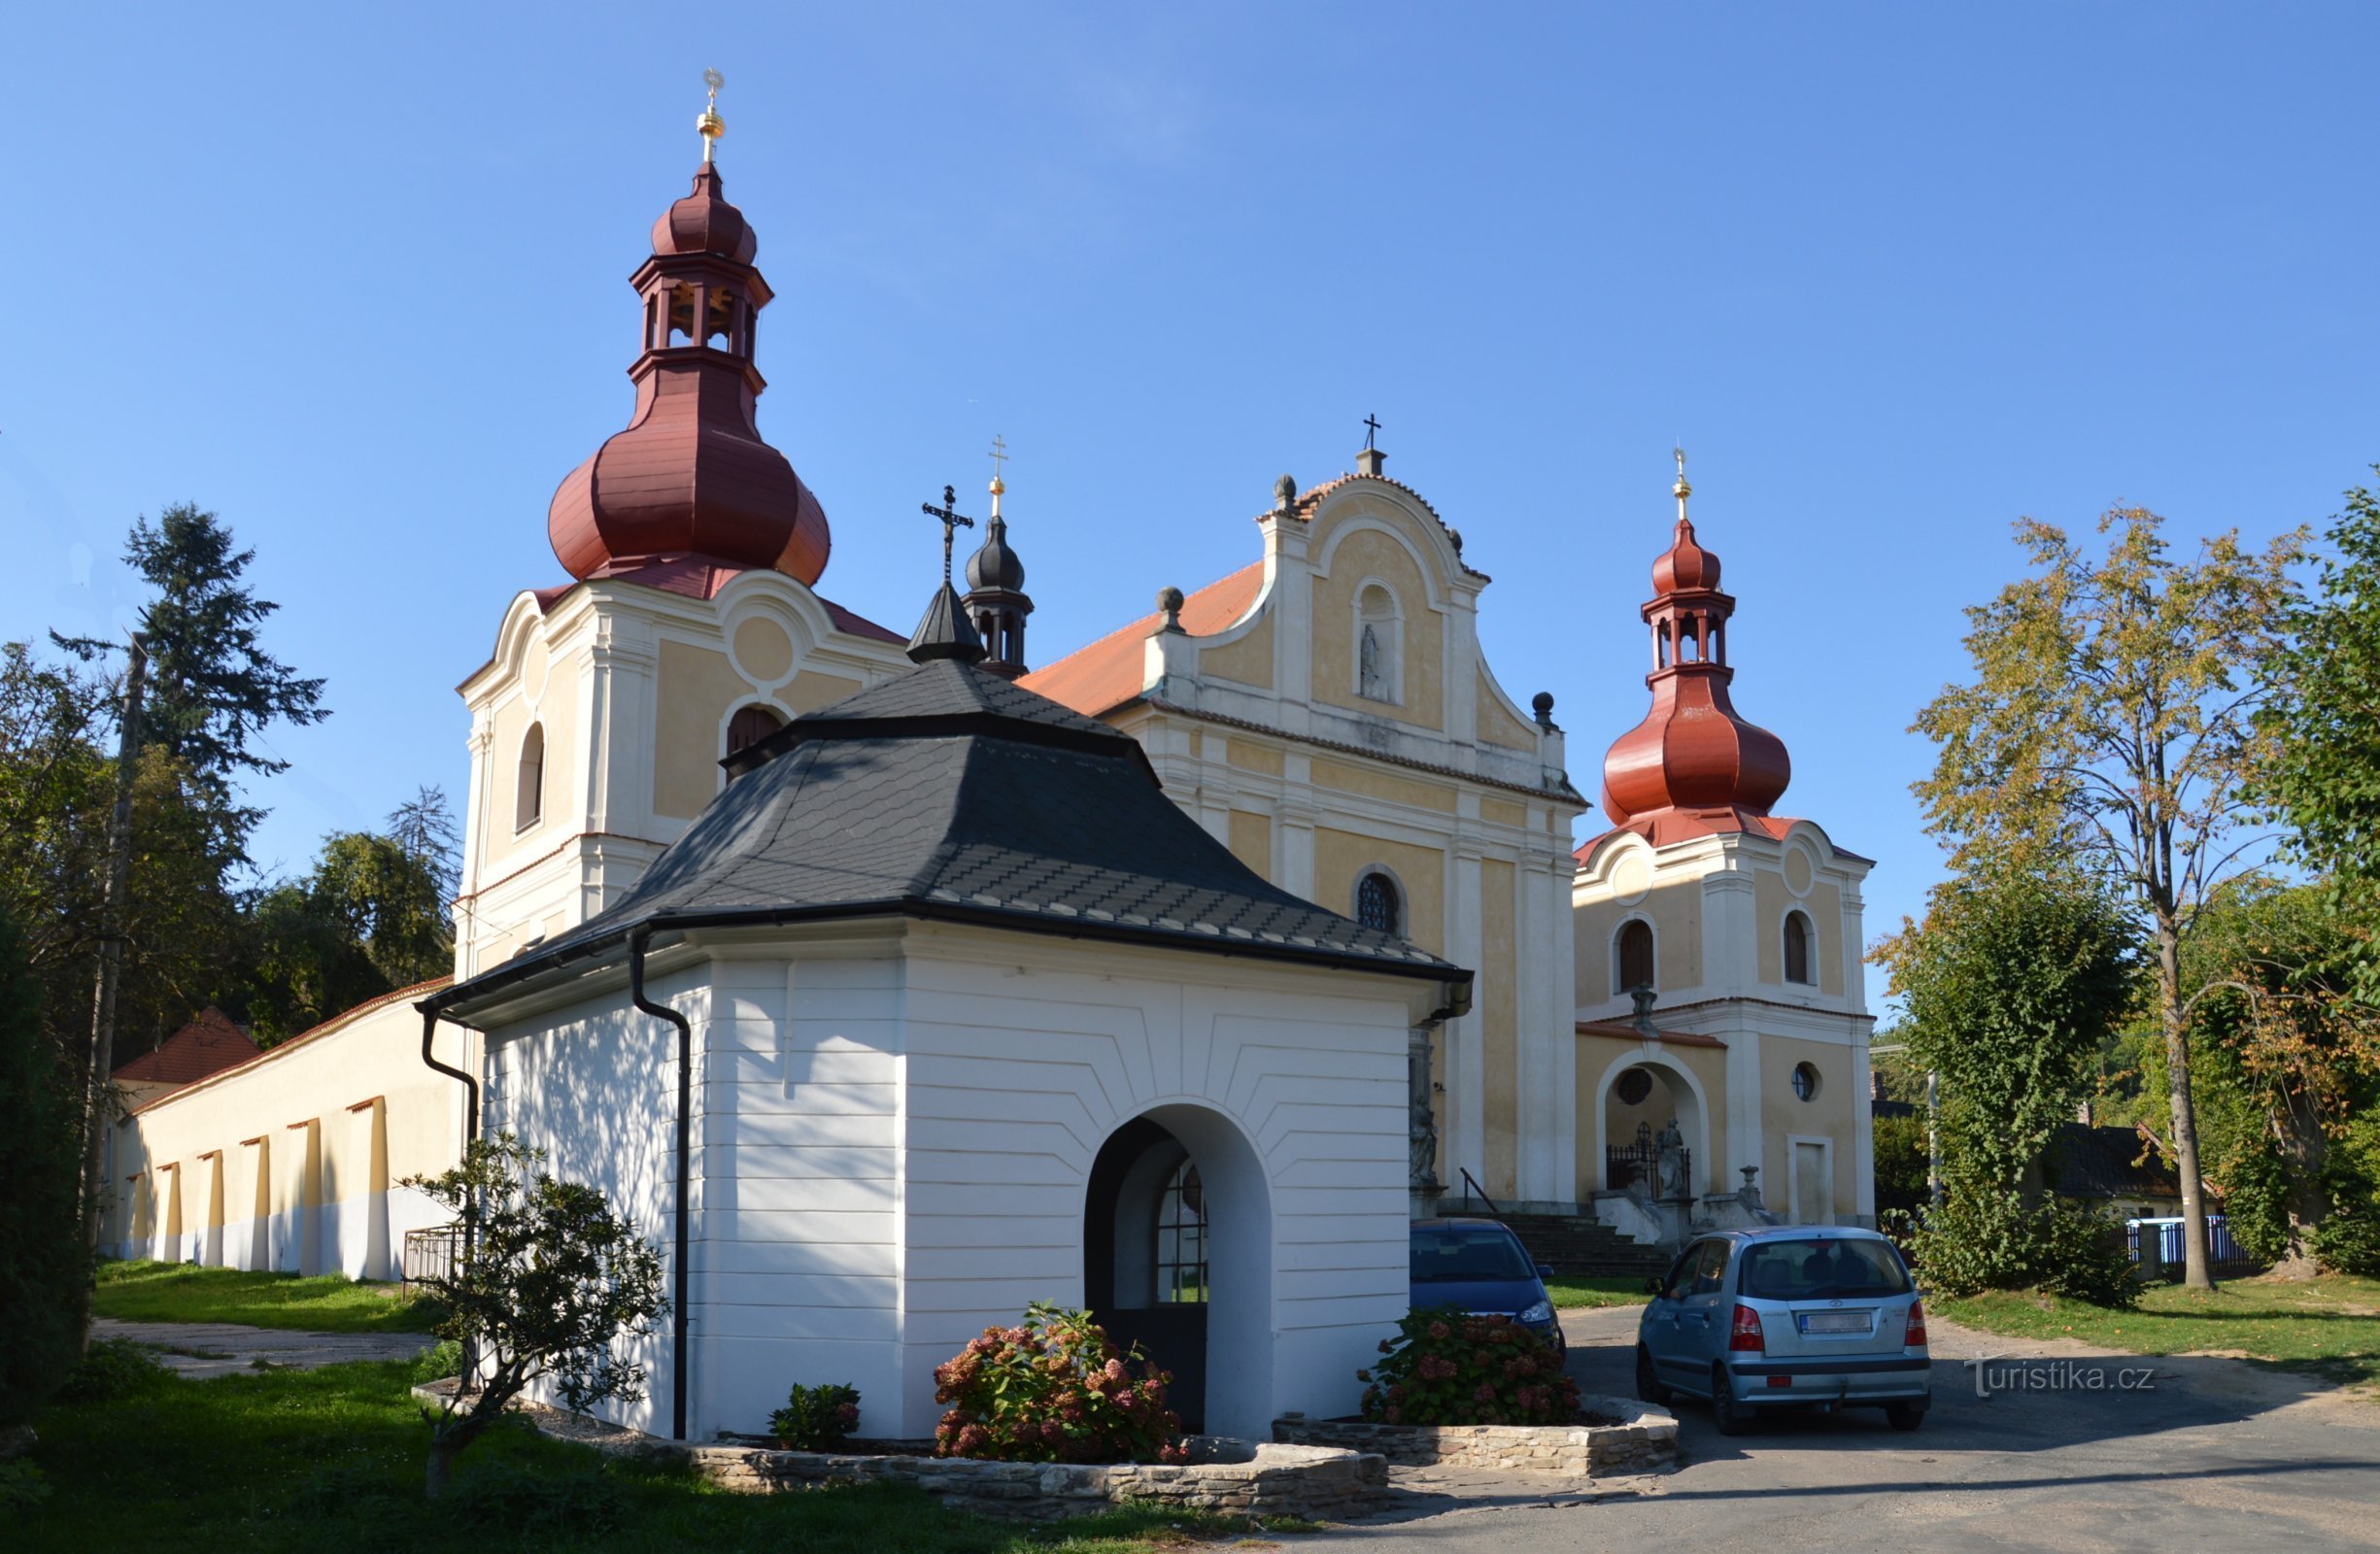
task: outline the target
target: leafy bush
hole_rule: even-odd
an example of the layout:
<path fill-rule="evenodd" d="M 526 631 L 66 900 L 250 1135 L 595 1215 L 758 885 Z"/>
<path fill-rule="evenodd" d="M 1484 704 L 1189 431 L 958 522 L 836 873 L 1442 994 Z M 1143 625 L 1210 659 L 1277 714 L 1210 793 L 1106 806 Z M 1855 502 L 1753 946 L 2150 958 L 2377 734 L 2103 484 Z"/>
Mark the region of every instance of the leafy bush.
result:
<path fill-rule="evenodd" d="M 79 1403 L 98 1402 L 141 1395 L 172 1380 L 173 1372 L 157 1362 L 148 1348 L 125 1339 L 94 1339 L 57 1394 L 60 1401 Z"/>
<path fill-rule="evenodd" d="M 462 1363 L 462 1347 L 459 1341 L 449 1338 L 441 1341 L 416 1358 L 411 1373 L 411 1380 L 417 1386 L 459 1375 Z"/>
<path fill-rule="evenodd" d="M 52 1490 L 39 1466 L 27 1459 L 0 1461 L 0 1512 L 28 1509 L 48 1500 Z"/>
<path fill-rule="evenodd" d="M 1364 1417 L 1377 1422 L 1416 1425 L 1511 1425 L 1566 1423 L 1578 1413 L 1578 1386 L 1563 1373 L 1561 1355 L 1547 1339 L 1503 1316 L 1472 1315 L 1450 1308 L 1413 1310 L 1400 1324 L 1400 1339 L 1379 1341 L 1383 1359 L 1357 1378 L 1370 1383 L 1361 1401 Z"/>
<path fill-rule="evenodd" d="M 1178 1417 L 1166 1407 L 1166 1388 L 1173 1378 L 1145 1359 L 1137 1346 L 1121 1355 L 1088 1313 L 1035 1301 L 1019 1326 L 987 1330 L 935 1371 L 936 1401 L 950 1405 L 936 1429 L 936 1454 L 1011 1461 L 1097 1464 L 1186 1461 Z"/>
<path fill-rule="evenodd" d="M 770 1431 L 783 1450 L 831 1451 L 840 1446 L 860 1421 L 860 1392 L 848 1384 L 824 1384 L 812 1387 L 797 1383 L 791 1388 L 787 1406 L 774 1411 L 770 1417 Z"/>
<path fill-rule="evenodd" d="M 2017 1192 L 1955 1185 L 1942 1206 L 1921 1209 L 1909 1241 L 1924 1284 L 1954 1298 L 1989 1290 L 2036 1289 L 2112 1308 L 2129 1308 L 2138 1302 L 2140 1292 L 2134 1267 L 2112 1221 L 2090 1209 L 2055 1199 L 2028 1207 Z"/>
<path fill-rule="evenodd" d="M 2312 1232 L 2310 1248 L 2319 1265 L 2327 1271 L 2380 1278 L 2380 1189 L 2353 1169 L 2335 1166 L 2326 1173 L 2325 1186 L 2330 1200 L 2330 1210 Z"/>
<path fill-rule="evenodd" d="M 2268 1140 L 2258 1138 L 2222 1166 L 2218 1177 L 2223 1187 L 2223 1205 L 2226 1229 L 2245 1254 L 2267 1266 L 2285 1260 L 2294 1247 L 2289 1212 L 2290 1183 L 2288 1170 Z"/>

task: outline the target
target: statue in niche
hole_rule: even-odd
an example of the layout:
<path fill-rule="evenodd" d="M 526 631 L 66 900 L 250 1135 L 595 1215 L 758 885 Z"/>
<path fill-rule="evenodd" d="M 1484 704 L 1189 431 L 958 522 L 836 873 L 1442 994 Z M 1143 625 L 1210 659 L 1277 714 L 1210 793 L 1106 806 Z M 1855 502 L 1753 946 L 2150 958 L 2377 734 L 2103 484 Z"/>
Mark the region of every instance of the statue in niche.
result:
<path fill-rule="evenodd" d="M 1376 699 L 1389 699 L 1386 682 L 1380 660 L 1380 644 L 1376 626 L 1368 622 L 1362 628 L 1359 646 L 1359 691 L 1362 695 Z"/>
<path fill-rule="evenodd" d="M 1665 1199 L 1688 1197 L 1686 1153 L 1682 1132 L 1673 1116 L 1655 1136 L 1656 1176 L 1660 1197 Z"/>

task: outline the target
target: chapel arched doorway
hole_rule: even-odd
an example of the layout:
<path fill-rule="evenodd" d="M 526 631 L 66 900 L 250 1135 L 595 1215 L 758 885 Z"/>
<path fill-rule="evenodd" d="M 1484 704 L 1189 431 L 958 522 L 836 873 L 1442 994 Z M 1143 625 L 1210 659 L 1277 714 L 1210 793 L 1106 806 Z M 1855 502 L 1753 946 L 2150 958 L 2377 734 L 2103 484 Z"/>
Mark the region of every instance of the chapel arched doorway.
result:
<path fill-rule="evenodd" d="M 1654 1200 L 1701 1197 L 1715 1177 L 1717 1163 L 1709 1158 L 1710 1140 L 1701 1094 L 1684 1071 L 1657 1060 L 1616 1063 L 1603 1075 L 1595 1102 L 1597 1157 L 1581 1163 L 1587 1191 L 1630 1191 Z M 1589 1131 L 1581 1129 L 1582 1145 Z"/>
<path fill-rule="evenodd" d="M 1135 1342 L 1173 1377 L 1168 1398 L 1189 1432 L 1269 1433 L 1272 1406 L 1271 1254 L 1270 1203 L 1260 1161 L 1235 1126 L 1204 1106 L 1178 1105 L 1159 1108 L 1119 1127 L 1100 1148 L 1087 1184 L 1083 1229 L 1085 1303 L 1120 1348 Z"/>

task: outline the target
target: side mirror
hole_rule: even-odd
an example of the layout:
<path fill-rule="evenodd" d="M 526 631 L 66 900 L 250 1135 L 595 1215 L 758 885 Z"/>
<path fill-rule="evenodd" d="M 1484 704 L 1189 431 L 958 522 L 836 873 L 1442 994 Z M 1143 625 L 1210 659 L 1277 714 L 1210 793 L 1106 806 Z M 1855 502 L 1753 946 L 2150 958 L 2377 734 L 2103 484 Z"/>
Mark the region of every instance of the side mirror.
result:
<path fill-rule="evenodd" d="M 1537 1274 L 1541 1280 L 1555 1278 L 1555 1271 L 1549 1264 L 1540 1262 L 1535 1265 Z"/>
<path fill-rule="evenodd" d="M 1663 1281 L 1658 1275 L 1647 1277 L 1644 1287 L 1646 1293 L 1657 1296 L 1662 1293 Z"/>

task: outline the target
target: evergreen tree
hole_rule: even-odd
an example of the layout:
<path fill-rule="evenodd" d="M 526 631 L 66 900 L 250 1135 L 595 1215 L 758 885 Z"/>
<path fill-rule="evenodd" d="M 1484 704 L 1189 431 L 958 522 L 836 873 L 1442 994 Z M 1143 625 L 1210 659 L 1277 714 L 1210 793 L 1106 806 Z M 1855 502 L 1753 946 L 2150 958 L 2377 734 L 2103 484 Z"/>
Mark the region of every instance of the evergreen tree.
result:
<path fill-rule="evenodd" d="M 81 1232 L 82 1092 L 72 1068 L 42 1027 L 43 989 L 26 962 L 23 940 L 6 902 L 0 902 L 0 1432 L 24 1423 L 56 1387 L 79 1357 L 90 1288 L 90 1268 Z"/>

